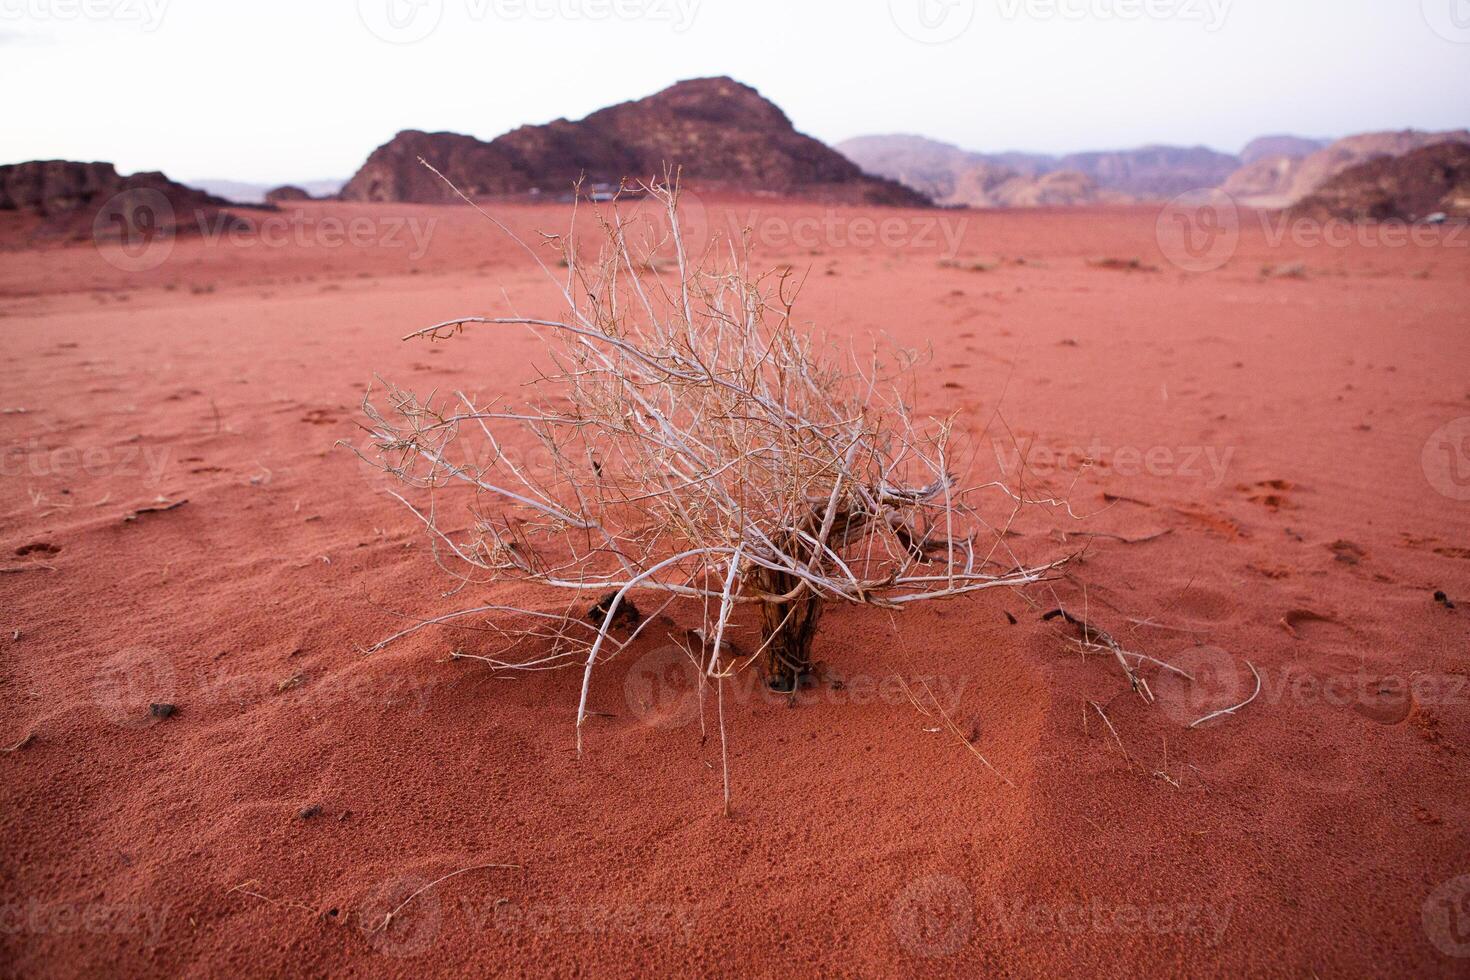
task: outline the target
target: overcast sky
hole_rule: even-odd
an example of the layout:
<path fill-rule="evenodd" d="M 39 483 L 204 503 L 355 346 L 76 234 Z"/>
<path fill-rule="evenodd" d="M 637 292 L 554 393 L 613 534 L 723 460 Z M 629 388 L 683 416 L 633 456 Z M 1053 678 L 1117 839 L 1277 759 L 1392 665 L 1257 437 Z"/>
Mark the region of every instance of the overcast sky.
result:
<path fill-rule="evenodd" d="M 1124 147 L 1150 142 L 1206 145 L 1234 152 L 1255 135 L 1279 132 L 1331 136 L 1378 129 L 1470 126 L 1470 0 L 0 0 L 1 162 L 48 158 L 113 161 L 124 172 L 159 168 L 178 179 L 229 178 L 269 183 L 350 175 L 372 149 L 403 128 L 458 131 L 489 139 L 520 124 L 582 115 L 608 104 L 647 95 L 681 78 L 725 74 L 755 86 L 784 109 L 800 130 L 830 142 L 865 133 L 915 132 L 980 150 L 1024 149 L 1051 152 Z"/>

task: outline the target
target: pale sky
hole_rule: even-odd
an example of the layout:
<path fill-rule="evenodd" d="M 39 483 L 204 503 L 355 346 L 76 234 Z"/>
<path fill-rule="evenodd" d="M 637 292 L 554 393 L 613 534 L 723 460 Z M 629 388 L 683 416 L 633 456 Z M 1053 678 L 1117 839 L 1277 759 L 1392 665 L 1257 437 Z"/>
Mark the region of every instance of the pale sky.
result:
<path fill-rule="evenodd" d="M 1326 136 L 1393 128 L 1445 129 L 1470 125 L 1470 0 L 279 0 L 0 0 L 1 163 L 46 158 L 113 161 L 124 172 L 160 168 L 176 179 L 226 178 L 265 183 L 349 176 L 373 149 L 403 128 L 462 132 L 488 139 L 521 124 L 582 115 L 606 105 L 652 93 L 682 78 L 724 74 L 753 85 L 783 108 L 800 130 L 829 142 L 867 133 L 914 132 L 982 151 L 1017 149 L 1051 152 L 1127 147 L 1152 142 L 1207 145 L 1235 153 L 1255 135 L 1280 132 Z"/>

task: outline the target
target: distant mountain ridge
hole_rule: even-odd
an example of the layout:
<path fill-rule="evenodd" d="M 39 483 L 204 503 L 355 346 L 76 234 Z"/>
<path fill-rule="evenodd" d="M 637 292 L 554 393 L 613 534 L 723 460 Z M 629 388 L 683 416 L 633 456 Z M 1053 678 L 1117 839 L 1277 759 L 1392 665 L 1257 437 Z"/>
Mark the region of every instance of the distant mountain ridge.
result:
<path fill-rule="evenodd" d="M 453 191 L 418 162 L 421 156 L 470 197 L 534 192 L 567 193 L 577 179 L 615 185 L 627 178 L 639 181 L 661 176 L 666 166 L 680 167 L 687 184 L 853 203 L 930 206 L 925 195 L 888 178 L 870 175 L 826 145 L 797 131 L 783 112 L 754 89 L 726 77 L 686 80 L 648 97 L 608 107 L 577 121 L 559 119 L 545 125 L 523 126 L 488 142 L 463 134 L 406 130 L 375 150 L 339 193 L 342 200 L 438 203 L 457 200 Z"/>
<path fill-rule="evenodd" d="M 1297 158 L 1304 157 L 1328 146 L 1333 141 L 1326 139 L 1307 138 L 1293 135 L 1276 134 L 1255 138 L 1243 149 L 1240 156 L 1243 165 L 1249 166 L 1263 159 L 1283 157 Z"/>
<path fill-rule="evenodd" d="M 899 180 L 945 204 L 967 206 L 1032 206 L 1038 203 L 1107 203 L 1134 199 L 1165 198 L 1199 188 L 1217 186 L 1240 166 L 1239 158 L 1203 147 L 1146 146 L 1131 150 L 1076 153 L 1059 156 L 1012 151 L 994 154 L 973 152 L 948 144 L 913 135 L 862 136 L 836 144 L 839 151 L 869 172 Z M 1047 184 L 1069 186 L 1062 202 L 1037 183 L 1050 176 Z M 1070 174 L 1064 181 L 1052 175 Z"/>
<path fill-rule="evenodd" d="M 1284 208 L 1307 197 L 1343 171 L 1381 157 L 1396 158 L 1439 142 L 1470 143 L 1470 131 L 1433 132 L 1407 131 L 1357 134 L 1334 142 L 1291 135 L 1268 135 L 1248 143 L 1239 157 L 1202 147 L 1147 146 L 1129 150 L 1076 153 L 1059 156 L 1013 152 L 990 154 L 975 152 L 924 137 L 898 134 L 857 137 L 838 144 L 836 148 L 868 172 L 896 179 L 948 206 L 1011 207 L 1062 204 L 1085 204 L 1170 198 L 1190 191 L 1221 188 L 1246 207 Z"/>
<path fill-rule="evenodd" d="M 268 192 L 280 186 L 287 186 L 280 183 L 256 183 L 217 178 L 201 178 L 181 181 L 185 185 L 228 200 L 244 204 L 264 203 Z M 300 188 L 315 198 L 324 198 L 336 195 L 346 182 L 345 178 L 293 181 L 288 185 Z"/>

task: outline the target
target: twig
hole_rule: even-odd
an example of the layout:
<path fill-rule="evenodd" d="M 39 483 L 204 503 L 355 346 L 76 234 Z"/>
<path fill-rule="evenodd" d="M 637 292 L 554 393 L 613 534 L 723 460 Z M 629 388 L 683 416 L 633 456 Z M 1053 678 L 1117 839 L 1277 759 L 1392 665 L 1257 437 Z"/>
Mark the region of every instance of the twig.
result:
<path fill-rule="evenodd" d="M 136 521 L 139 517 L 149 514 L 168 512 L 184 506 L 189 502 L 187 498 L 174 501 L 169 501 L 160 497 L 157 503 L 138 508 L 124 515 L 123 522 L 129 522 Z"/>
<path fill-rule="evenodd" d="M 385 915 L 383 920 L 373 931 L 380 931 L 388 926 L 395 917 L 414 899 L 424 892 L 449 879 L 472 871 L 490 869 L 520 869 L 521 865 L 499 864 L 485 864 L 461 869 L 445 875 L 426 884 L 415 891 L 396 907 Z"/>
<path fill-rule="evenodd" d="M 929 697 L 933 707 L 939 715 L 945 726 L 959 741 L 967 749 L 996 776 L 1014 790 L 1015 784 L 992 765 L 986 757 L 975 748 L 971 740 L 963 734 L 940 704 L 926 682 L 920 681 Z M 930 713 L 921 705 L 903 678 L 898 677 L 900 685 L 915 707 L 922 714 L 929 718 Z"/>
<path fill-rule="evenodd" d="M 317 910 L 298 901 L 277 899 L 248 889 L 244 886 L 256 883 L 252 879 L 231 888 L 226 894 L 238 892 L 267 902 L 279 907 L 297 908 L 314 914 Z"/>
<path fill-rule="evenodd" d="M 1133 765 L 1137 765 L 1137 763 L 1123 744 L 1117 731 L 1101 707 L 1096 703 L 1089 700 L 1087 703 L 1091 705 L 1104 722 L 1106 726 L 1114 738 L 1115 742 L 1127 761 Z"/>
<path fill-rule="evenodd" d="M 12 753 L 20 750 L 31 744 L 36 738 L 35 733 L 31 732 L 26 735 L 19 741 L 13 745 L 0 750 L 6 753 Z"/>
<path fill-rule="evenodd" d="M 1254 701 L 1259 694 L 1262 686 L 1262 680 L 1256 668 L 1249 661 L 1245 661 L 1246 665 L 1250 668 L 1256 683 L 1253 693 L 1244 701 L 1234 706 L 1213 712 L 1191 723 L 1188 727 L 1192 729 L 1207 721 L 1223 716 L 1232 715 Z"/>
<path fill-rule="evenodd" d="M 1116 534 L 1105 532 L 1077 531 L 1065 532 L 1072 536 L 1104 538 L 1127 544 L 1145 543 L 1173 533 L 1172 527 L 1157 532 L 1139 537 L 1130 538 Z"/>

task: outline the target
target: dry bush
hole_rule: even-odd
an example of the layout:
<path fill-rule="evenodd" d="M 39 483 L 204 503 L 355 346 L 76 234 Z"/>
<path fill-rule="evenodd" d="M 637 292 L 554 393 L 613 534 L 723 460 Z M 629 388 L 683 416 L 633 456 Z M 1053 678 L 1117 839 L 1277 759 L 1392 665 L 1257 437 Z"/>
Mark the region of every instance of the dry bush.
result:
<path fill-rule="evenodd" d="M 690 249 L 680 235 L 677 183 L 644 186 L 630 216 L 626 199 L 594 214 L 600 251 L 590 262 L 580 258 L 575 237 L 549 238 L 564 308 L 559 318 L 468 317 L 434 325 L 408 336 L 437 342 L 466 330 L 532 329 L 544 343 L 544 365 L 522 400 L 478 404 L 463 392 L 422 397 L 393 386 L 365 400 L 375 463 L 418 492 L 417 504 L 395 493 L 427 527 L 443 565 L 466 582 L 526 582 L 566 598 L 550 609 L 487 604 L 433 618 L 384 642 L 431 624 L 484 615 L 509 642 L 488 661 L 498 667 L 541 669 L 579 662 L 584 670 L 577 726 L 578 750 L 592 671 L 654 620 L 627 612 L 632 599 L 695 607 L 704 624 L 690 652 L 717 692 L 730 673 L 760 661 L 772 688 L 791 691 L 806 681 L 820 619 L 828 605 L 867 605 L 898 611 L 918 602 L 1037 582 L 1056 566 L 1022 567 L 989 528 L 954 475 L 956 454 L 952 421 L 915 417 L 913 359 L 905 354 L 862 359 L 797 327 L 791 310 L 795 292 L 789 275 L 751 273 L 743 242 L 714 240 L 707 248 Z M 738 653 L 725 641 L 742 606 L 760 639 Z M 451 532 L 464 502 L 473 526 Z"/>

